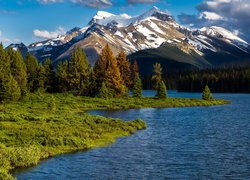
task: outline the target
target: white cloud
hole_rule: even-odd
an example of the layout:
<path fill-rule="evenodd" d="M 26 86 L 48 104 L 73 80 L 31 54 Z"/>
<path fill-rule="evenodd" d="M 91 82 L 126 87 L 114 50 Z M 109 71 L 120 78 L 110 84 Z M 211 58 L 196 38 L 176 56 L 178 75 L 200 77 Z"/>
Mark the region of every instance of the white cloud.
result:
<path fill-rule="evenodd" d="M 242 38 L 246 40 L 250 41 L 250 0 L 205 0 L 197 6 L 198 14 L 182 14 L 178 16 L 182 24 L 188 24 L 193 23 L 196 27 L 211 26 L 220 26 L 235 32 Z M 236 32 L 238 31 L 239 33 Z"/>
<path fill-rule="evenodd" d="M 224 20 L 226 19 L 221 16 L 213 12 L 209 12 L 205 11 L 206 12 L 202 12 L 199 16 L 200 19 L 213 20 Z"/>
<path fill-rule="evenodd" d="M 60 35 L 62 35 L 66 33 L 65 29 L 63 27 L 59 26 L 55 31 L 50 31 L 52 32 L 45 30 L 41 30 L 35 29 L 33 32 L 34 36 L 40 39 L 52 39 L 56 38 Z"/>

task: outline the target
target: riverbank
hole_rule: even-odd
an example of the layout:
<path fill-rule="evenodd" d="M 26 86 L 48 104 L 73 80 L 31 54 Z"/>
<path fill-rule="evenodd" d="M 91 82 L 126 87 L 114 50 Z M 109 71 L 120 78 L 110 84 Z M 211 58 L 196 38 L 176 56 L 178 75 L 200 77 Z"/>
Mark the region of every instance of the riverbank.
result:
<path fill-rule="evenodd" d="M 38 164 L 41 159 L 47 158 L 58 154 L 80 150 L 84 150 L 96 147 L 104 146 L 115 141 L 116 138 L 134 133 L 138 130 L 147 128 L 145 122 L 141 120 L 137 120 L 126 122 L 116 119 L 90 115 L 86 113 L 87 110 L 100 109 L 120 109 L 143 108 L 177 107 L 206 106 L 219 105 L 229 103 L 228 101 L 220 100 L 206 101 L 198 99 L 170 98 L 160 100 L 152 98 L 131 98 L 105 99 L 81 97 L 77 97 L 67 94 L 54 94 L 53 96 L 49 94 L 34 94 L 27 97 L 21 101 L 16 103 L 0 104 L 0 179 L 13 179 L 9 173 L 12 168 L 25 167 Z"/>

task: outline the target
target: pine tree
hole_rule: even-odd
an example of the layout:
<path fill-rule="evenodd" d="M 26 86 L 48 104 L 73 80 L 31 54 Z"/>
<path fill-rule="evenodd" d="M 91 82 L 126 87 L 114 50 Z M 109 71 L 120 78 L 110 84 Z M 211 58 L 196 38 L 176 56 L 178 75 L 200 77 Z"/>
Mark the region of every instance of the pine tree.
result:
<path fill-rule="evenodd" d="M 109 98 L 113 96 L 113 93 L 111 92 L 110 91 L 107 87 L 105 81 L 104 82 L 103 80 L 102 85 L 97 96 L 97 97 L 102 98 Z"/>
<path fill-rule="evenodd" d="M 39 85 L 37 84 L 39 83 L 38 78 L 39 65 L 37 59 L 29 53 L 28 53 L 26 57 L 26 62 L 25 60 L 27 72 L 27 76 L 28 90 L 31 92 L 35 92 L 38 88 Z"/>
<path fill-rule="evenodd" d="M 79 95 L 88 95 L 88 89 L 90 85 L 89 76 L 90 78 L 90 67 L 89 62 L 86 56 L 86 55 L 81 48 L 77 48 L 72 54 L 71 59 L 69 62 L 69 70 L 68 77 L 70 89 L 74 94 Z"/>
<path fill-rule="evenodd" d="M 134 78 L 133 87 L 133 97 L 141 97 L 142 95 L 142 85 L 141 80 L 139 76 L 139 73 L 136 73 Z"/>
<path fill-rule="evenodd" d="M 137 61 L 134 61 L 134 63 L 132 63 L 130 68 L 131 70 L 131 80 L 133 81 L 135 77 L 135 74 L 138 73 L 139 73 L 139 67 Z"/>
<path fill-rule="evenodd" d="M 208 86 L 209 85 L 206 85 L 203 91 L 202 98 L 204 100 L 212 100 L 213 98 L 212 94 Z"/>
<path fill-rule="evenodd" d="M 68 68 L 69 64 L 67 60 L 63 62 L 59 62 L 57 66 L 56 75 L 58 82 L 58 86 L 59 92 L 65 93 L 65 92 L 69 91 L 69 82 L 68 73 L 69 75 Z"/>
<path fill-rule="evenodd" d="M 108 44 L 107 44 L 103 50 L 99 58 L 94 67 L 95 78 L 96 80 L 97 85 L 97 89 L 101 90 L 100 89 L 102 85 L 102 82 L 106 81 L 105 82 L 107 87 L 110 92 L 110 93 L 114 93 L 113 96 L 120 96 L 125 94 L 126 90 L 123 84 L 123 82 L 121 76 L 120 71 L 117 65 L 117 61 L 114 56 L 112 51 Z"/>
<path fill-rule="evenodd" d="M 95 64 L 93 69 L 95 77 L 96 85 L 97 85 L 97 89 L 100 89 L 101 85 L 102 87 L 102 82 L 106 80 L 106 72 L 108 65 L 108 59 L 113 57 L 112 52 L 108 44 L 103 48 L 103 49 L 98 59 Z"/>
<path fill-rule="evenodd" d="M 159 86 L 159 89 L 157 91 L 157 95 L 156 96 L 161 99 L 168 97 L 167 96 L 167 91 L 166 86 L 163 80 L 162 80 Z"/>
<path fill-rule="evenodd" d="M 21 54 L 19 51 L 15 51 L 11 48 L 10 48 L 7 50 L 10 58 L 10 65 L 11 73 L 13 77 L 17 82 L 19 87 L 20 87 L 22 96 L 24 96 L 26 95 L 28 90 L 27 89 L 27 77 L 26 66 Z"/>
<path fill-rule="evenodd" d="M 4 79 L 1 87 L 0 98 L 1 101 L 16 101 L 20 99 L 21 97 L 21 92 L 20 87 L 19 87 L 17 82 L 10 73 L 9 76 Z"/>
<path fill-rule="evenodd" d="M 130 88 L 132 83 L 131 80 L 131 72 L 130 65 L 131 67 L 129 60 L 128 61 L 127 56 L 124 51 L 122 51 L 118 54 L 117 59 L 117 64 L 120 71 L 122 80 L 123 80 L 123 84 L 128 88 Z"/>
<path fill-rule="evenodd" d="M 45 72 L 46 79 L 44 85 L 45 91 L 47 92 L 51 92 L 49 93 L 55 92 L 55 78 L 56 80 L 54 69 L 53 71 L 52 61 L 50 59 L 46 59 L 43 64 L 43 65 Z"/>
<path fill-rule="evenodd" d="M 36 90 L 40 92 L 44 92 L 46 91 L 45 88 L 45 84 L 47 80 L 48 77 L 47 76 L 46 70 L 45 69 L 43 65 L 44 64 L 39 64 L 37 75 L 36 84 Z"/>
<path fill-rule="evenodd" d="M 160 87 L 162 80 L 162 71 L 161 64 L 157 63 L 153 65 L 153 74 L 152 79 L 154 84 L 153 86 L 155 90 L 158 90 Z"/>

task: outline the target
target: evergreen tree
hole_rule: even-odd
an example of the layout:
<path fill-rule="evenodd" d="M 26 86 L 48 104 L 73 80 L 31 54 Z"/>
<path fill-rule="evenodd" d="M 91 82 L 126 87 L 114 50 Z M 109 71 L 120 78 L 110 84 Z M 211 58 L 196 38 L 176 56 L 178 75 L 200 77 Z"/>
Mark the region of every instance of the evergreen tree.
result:
<path fill-rule="evenodd" d="M 155 90 L 158 90 L 161 84 L 162 80 L 162 71 L 161 64 L 157 63 L 153 65 L 153 74 L 152 79 L 154 83 L 154 86 L 153 86 Z"/>
<path fill-rule="evenodd" d="M 130 68 L 131 70 L 131 80 L 133 81 L 135 78 L 136 73 L 139 73 L 139 67 L 137 61 L 134 61 L 134 63 L 132 63 Z"/>
<path fill-rule="evenodd" d="M 125 86 L 128 88 L 130 88 L 132 83 L 131 80 L 131 72 L 130 65 L 131 67 L 129 60 L 128 61 L 127 56 L 124 51 L 122 51 L 118 54 L 117 59 L 117 64 L 121 74 L 121 77 Z"/>
<path fill-rule="evenodd" d="M 134 78 L 133 87 L 133 97 L 141 97 L 142 95 L 142 85 L 141 80 L 139 76 L 139 73 L 136 73 Z"/>
<path fill-rule="evenodd" d="M 123 82 L 121 76 L 120 71 L 117 65 L 117 61 L 114 56 L 112 51 L 108 44 L 107 44 L 103 50 L 99 58 L 94 67 L 94 68 L 95 77 L 97 85 L 97 89 L 101 90 L 100 89 L 102 85 L 102 81 L 103 83 L 105 80 L 106 86 L 110 92 L 110 93 L 114 93 L 113 96 L 120 96 L 125 94 L 126 90 L 123 84 Z"/>
<path fill-rule="evenodd" d="M 69 87 L 68 74 L 69 74 L 68 72 L 68 68 L 69 64 L 68 61 L 63 61 L 65 62 L 59 62 L 57 66 L 56 74 L 58 81 L 58 86 L 59 92 L 64 92 L 62 93 L 69 91 Z"/>
<path fill-rule="evenodd" d="M 45 69 L 43 65 L 44 64 L 39 64 L 37 75 L 36 84 L 36 91 L 43 92 L 47 91 L 45 89 L 45 84 L 47 80 L 48 77 L 47 76 L 46 70 Z"/>
<path fill-rule="evenodd" d="M 21 92 L 20 87 L 19 87 L 17 82 L 10 73 L 9 76 L 3 80 L 2 87 L 1 85 L 0 100 L 2 101 L 6 101 L 4 100 L 11 101 L 16 101 L 20 99 L 21 97 Z"/>
<path fill-rule="evenodd" d="M 208 86 L 209 85 L 206 85 L 203 91 L 202 98 L 204 100 L 212 100 L 213 98 L 212 94 Z"/>
<path fill-rule="evenodd" d="M 153 69 L 154 67 L 153 72 L 152 80 L 153 82 L 153 88 L 157 91 L 156 96 L 156 97 L 161 98 L 165 98 L 167 96 L 166 91 L 166 86 L 162 78 L 162 69 L 160 64 L 159 63 L 155 63 L 157 64 L 154 64 Z"/>
<path fill-rule="evenodd" d="M 104 82 L 103 80 L 102 85 L 97 96 L 97 97 L 102 98 L 108 98 L 113 96 L 113 93 L 111 92 L 110 91 L 107 87 L 105 81 Z"/>
<path fill-rule="evenodd" d="M 39 85 L 38 76 L 39 69 L 39 65 L 37 59 L 29 53 L 28 53 L 26 57 L 26 62 L 25 60 L 27 72 L 27 77 L 28 89 L 30 92 L 34 92 L 38 89 Z"/>
<path fill-rule="evenodd" d="M 54 69 L 53 71 L 52 61 L 50 59 L 46 59 L 43 64 L 43 65 L 45 72 L 46 79 L 44 85 L 45 91 L 47 92 L 51 92 L 49 93 L 55 92 L 55 78 L 56 80 Z"/>
<path fill-rule="evenodd" d="M 79 95 L 88 95 L 88 89 L 90 85 L 89 76 L 90 78 L 90 67 L 89 62 L 86 56 L 86 55 L 81 48 L 78 47 L 72 54 L 71 59 L 69 62 L 68 78 L 69 82 L 70 90 L 73 91 L 74 94 Z"/>
<path fill-rule="evenodd" d="M 99 57 L 94 66 L 93 71 L 94 69 L 95 81 L 97 86 L 97 90 L 98 88 L 99 90 L 102 85 L 102 82 L 106 80 L 106 72 L 108 65 L 108 59 L 110 58 L 114 58 L 111 56 L 113 56 L 112 52 L 108 44 L 103 48 L 103 49 Z"/>
<path fill-rule="evenodd" d="M 26 95 L 28 90 L 27 89 L 27 77 L 26 66 L 21 54 L 19 51 L 14 51 L 11 47 L 10 49 L 9 47 L 8 52 L 10 59 L 10 63 L 11 73 L 13 77 L 17 82 L 19 87 L 20 87 L 22 96 L 24 96 Z"/>
<path fill-rule="evenodd" d="M 162 80 L 159 86 L 159 89 L 157 89 L 157 95 L 156 96 L 161 99 L 164 98 L 168 97 L 167 96 L 167 91 L 166 86 L 163 80 Z"/>

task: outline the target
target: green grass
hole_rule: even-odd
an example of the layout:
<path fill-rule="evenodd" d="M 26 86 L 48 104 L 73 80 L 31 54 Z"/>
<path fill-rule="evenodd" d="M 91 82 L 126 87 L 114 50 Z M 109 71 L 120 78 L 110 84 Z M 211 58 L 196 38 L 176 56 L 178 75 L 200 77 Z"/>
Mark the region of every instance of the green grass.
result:
<path fill-rule="evenodd" d="M 106 99 L 82 97 L 78 97 L 68 94 L 33 94 L 28 96 L 20 102 L 13 102 L 0 104 L 0 179 L 14 179 L 10 174 L 11 169 L 22 167 L 26 167 L 38 164 L 40 160 L 46 158 L 63 153 L 89 149 L 96 147 L 104 146 L 115 141 L 116 138 L 129 135 L 134 133 L 138 130 L 147 128 L 145 122 L 139 119 L 127 122 L 117 119 L 91 115 L 85 112 L 88 110 L 99 109 L 128 109 L 133 108 L 166 107 L 210 106 L 229 103 L 228 101 L 220 100 L 207 101 L 196 99 L 187 99 L 169 98 L 165 99 L 143 98 L 122 98 Z"/>

